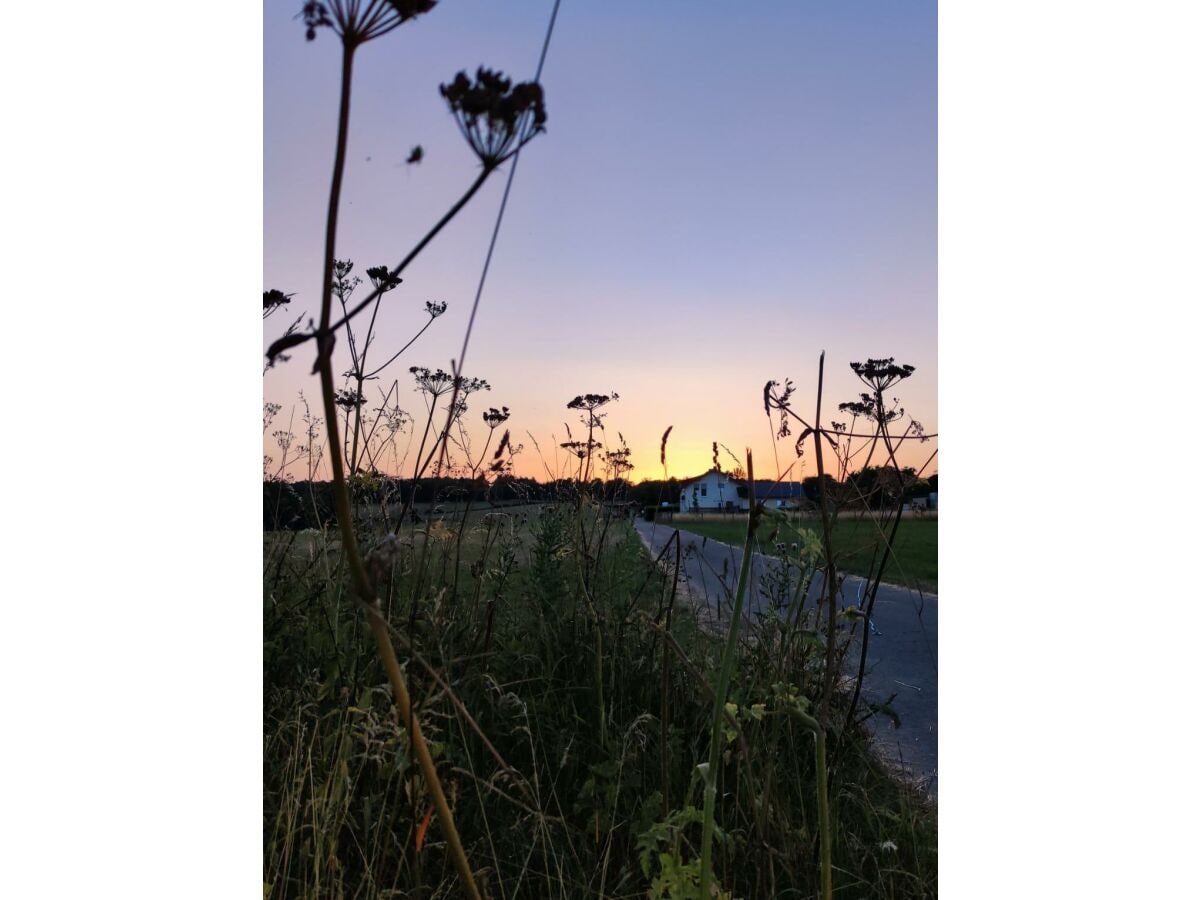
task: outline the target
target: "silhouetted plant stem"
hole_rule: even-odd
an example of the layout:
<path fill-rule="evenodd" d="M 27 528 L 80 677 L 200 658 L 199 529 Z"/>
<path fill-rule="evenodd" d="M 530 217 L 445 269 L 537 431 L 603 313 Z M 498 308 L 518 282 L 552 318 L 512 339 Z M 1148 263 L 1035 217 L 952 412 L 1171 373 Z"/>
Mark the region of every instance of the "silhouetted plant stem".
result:
<path fill-rule="evenodd" d="M 370 448 L 370 443 L 373 437 L 393 392 L 398 388 L 398 381 L 393 381 L 393 385 L 389 389 L 387 393 L 383 395 L 381 406 L 369 431 L 366 431 L 363 437 L 363 454 L 371 465 L 375 467 L 375 459 Z"/>
<path fill-rule="evenodd" d="M 435 806 L 453 860 L 468 895 L 474 898 L 480 897 L 433 761 L 413 711 L 409 693 L 376 598 L 358 551 L 347 484 L 341 458 L 342 450 L 338 434 L 331 346 L 318 340 L 318 366 L 329 437 L 334 500 L 343 544 L 343 555 L 350 573 L 353 589 L 363 604 L 402 719 L 408 724 L 413 746 Z M 333 341 L 329 326 L 332 304 L 332 279 L 341 185 L 344 174 L 354 47 L 344 42 L 341 92 L 335 160 L 327 219 L 322 289 L 321 334 Z"/>
<path fill-rule="evenodd" d="M 868 591 L 866 603 L 863 612 L 865 616 L 858 669 L 856 674 L 855 685 L 846 720 L 846 727 L 850 727 L 853 722 L 864 679 L 870 633 L 870 622 L 875 602 L 884 572 L 892 551 L 902 516 L 904 505 L 904 487 L 901 467 L 896 459 L 894 447 L 887 429 L 887 423 L 881 412 L 879 419 L 879 430 L 890 460 L 898 476 L 900 494 L 890 533 L 885 540 L 880 562 Z M 881 391 L 876 391 L 877 410 L 883 411 L 883 399 Z"/>
<path fill-rule="evenodd" d="M 476 179 L 459 199 L 408 254 L 405 258 L 392 269 L 388 275 L 392 278 L 398 277 L 416 257 L 461 210 L 482 186 L 495 168 L 485 166 Z M 362 312 L 371 302 L 377 299 L 381 292 L 378 288 L 368 295 L 331 327 L 334 332 Z"/>
<path fill-rule="evenodd" d="M 602 618 L 589 590 L 587 571 L 588 550 L 583 527 L 584 508 L 581 497 L 576 497 L 576 518 L 580 526 L 580 541 L 577 570 L 583 597 L 593 624 L 595 661 L 594 668 L 594 686 L 597 708 L 597 727 L 601 747 L 608 749 L 607 718 L 605 707 L 603 684 L 603 649 Z"/>
<path fill-rule="evenodd" d="M 464 534 L 467 527 L 469 515 L 473 500 L 474 486 L 479 476 L 495 430 L 493 427 L 489 432 L 478 462 L 471 465 L 472 485 L 468 492 L 463 515 L 457 535 L 455 557 L 453 584 L 451 595 L 456 601 L 458 595 L 459 575 L 461 564 L 461 551 Z M 474 615 L 475 607 L 473 603 L 472 616 Z"/>
<path fill-rule="evenodd" d="M 826 489 L 820 490 L 820 506 L 824 539 L 823 544 L 826 564 L 825 581 L 828 609 L 824 682 L 816 727 L 817 748 L 817 782 L 821 837 L 821 873 L 823 897 L 827 900 L 832 899 L 832 878 L 827 775 L 825 763 L 826 735 L 829 724 L 829 710 L 832 697 L 835 671 L 836 611 L 837 580 L 832 541 L 832 531 Z M 825 353 L 821 352 L 819 360 L 819 374 L 813 439 L 816 451 L 819 484 L 825 486 L 825 473 L 820 425 Z"/>
<path fill-rule="evenodd" d="M 744 600 L 750 577 L 751 564 L 754 551 L 754 539 L 761 513 L 755 502 L 752 452 L 747 448 L 747 481 L 750 511 L 737 588 L 713 703 L 713 722 L 708 764 L 704 774 L 704 804 L 701 853 L 700 897 L 711 897 L 712 864 L 711 859 L 717 785 L 717 769 L 722 743 L 726 698 L 732 674 L 737 647 L 736 643 Z"/>
<path fill-rule="evenodd" d="M 403 346 L 391 357 L 382 365 L 365 375 L 365 378 L 372 378 L 388 367 L 393 362 L 418 339 L 419 339 L 432 323 L 435 319 L 431 317 L 412 339 Z"/>
<path fill-rule="evenodd" d="M 660 723 L 661 731 L 660 761 L 663 805 L 663 819 L 670 814 L 669 745 L 670 717 L 669 692 L 669 657 L 666 636 L 670 636 L 674 606 L 676 598 L 681 558 L 679 531 L 675 530 L 672 539 L 675 545 L 675 562 L 673 571 L 670 598 L 666 610 L 664 644 L 662 658 Z"/>
<path fill-rule="evenodd" d="M 358 452 L 361 418 L 361 402 L 354 409 L 354 417 L 351 449 L 349 459 L 349 466 L 351 479 L 356 476 L 358 468 Z M 361 401 L 362 393 L 363 379 L 358 376 L 355 387 L 356 395 Z"/>
<path fill-rule="evenodd" d="M 826 490 L 821 490 L 820 495 L 820 506 L 823 534 L 823 546 L 826 564 L 825 581 L 828 609 L 826 652 L 826 666 L 818 720 L 823 728 L 828 726 L 828 711 L 832 695 L 834 676 L 833 662 L 836 633 L 836 610 L 837 576 L 832 543 L 832 528 Z M 816 403 L 815 428 L 813 436 L 820 484 L 825 485 L 825 471 L 820 430 L 820 419 L 823 390 L 824 351 L 821 352 L 819 362 L 818 389 Z"/>

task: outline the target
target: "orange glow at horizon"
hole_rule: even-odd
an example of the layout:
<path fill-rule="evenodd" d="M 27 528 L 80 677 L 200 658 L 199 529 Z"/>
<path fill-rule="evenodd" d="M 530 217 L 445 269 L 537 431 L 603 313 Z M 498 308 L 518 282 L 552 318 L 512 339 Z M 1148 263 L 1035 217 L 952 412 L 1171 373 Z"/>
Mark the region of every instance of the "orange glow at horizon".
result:
<path fill-rule="evenodd" d="M 624 437 L 634 468 L 624 476 L 631 482 L 669 478 L 683 480 L 700 475 L 713 467 L 713 440 L 717 441 L 720 468 L 727 472 L 747 465 L 747 446 L 752 450 L 755 479 L 798 481 L 818 474 L 812 438 L 805 439 L 803 456 L 797 457 L 794 444 L 804 426 L 793 420 L 790 435 L 777 439 L 778 413 L 768 422 L 761 404 L 761 389 L 729 385 L 729 373 L 712 372 L 711 368 L 688 375 L 690 380 L 710 383 L 712 389 L 671 398 L 671 409 L 664 409 L 659 395 L 638 390 L 638 384 L 655 383 L 642 375 L 631 388 L 618 385 L 620 399 L 604 407 L 604 428 L 593 433 L 601 445 L 591 463 L 593 476 L 606 478 L 602 453 L 618 448 Z M 492 394 L 474 398 L 465 418 L 473 459 L 489 464 L 504 427 L 509 429 L 511 443 L 522 447 L 514 459 L 513 475 L 542 482 L 557 478 L 572 479 L 579 475 L 579 459 L 559 445 L 567 440 L 566 425 L 575 440 L 586 439 L 586 428 L 566 405 L 569 396 L 557 386 L 523 379 L 495 385 Z M 929 434 L 936 434 L 936 381 L 916 376 L 893 391 Z M 380 472 L 410 478 L 426 415 L 417 408 L 417 419 L 397 441 L 396 452 L 378 460 Z M 937 437 L 924 441 L 908 439 L 897 448 L 897 462 L 923 472 L 924 478 L 937 472 Z M 846 367 L 827 368 L 826 389 L 838 401 L 855 397 L 859 384 Z M 298 433 L 300 408 L 294 415 L 285 407 L 264 435 L 264 453 L 278 460 L 280 454 L 271 434 L 290 425 Z M 483 408 L 510 404 L 513 416 L 494 434 L 485 454 L 487 431 L 480 418 Z M 815 409 L 815 392 L 798 385 L 792 404 L 797 413 L 810 421 Z M 827 399 L 822 422 L 843 421 L 835 402 Z M 826 471 L 837 476 L 839 464 L 830 447 L 824 452 Z M 672 428 L 667 442 L 665 471 L 660 459 L 661 436 L 669 424 Z M 870 459 L 870 465 L 887 465 L 886 455 L 881 445 Z M 287 470 L 296 480 L 305 478 L 305 465 L 302 461 Z M 856 471 L 868 460 L 865 452 L 853 457 L 849 471 Z M 463 451 L 454 445 L 451 452 L 456 462 L 463 461 Z M 861 420 L 853 428 L 857 434 L 871 431 Z M 407 407 L 416 406 L 417 397 L 404 398 Z M 320 478 L 328 478 L 328 465 L 323 463 Z M 856 438 L 855 449 L 870 442 Z M 601 379 L 580 378 L 584 385 Z M 922 414 L 927 407 L 934 411 L 933 417 Z"/>
<path fill-rule="evenodd" d="M 917 371 L 890 392 L 931 434 L 937 432 L 937 9 L 927 4 L 888 4 L 888 15 L 854 4 L 753 4 L 737 17 L 700 3 L 683 18 L 657 5 L 579 4 L 556 32 L 546 74 L 549 128 L 524 150 L 478 307 L 475 302 L 507 180 L 498 172 L 405 269 L 403 283 L 379 304 L 370 357 L 381 361 L 406 346 L 402 356 L 363 387 L 372 415 L 384 401 L 416 418 L 378 469 L 411 478 L 428 410 L 408 367 L 452 368 L 452 359 L 491 387 L 471 397 L 464 421 L 478 462 L 487 436 L 482 411 L 508 406 L 515 475 L 542 480 L 576 475 L 577 461 L 558 445 L 581 434 L 570 399 L 586 392 L 621 395 L 603 409 L 606 448 L 630 447 L 633 481 L 663 478 L 659 442 L 670 425 L 666 474 L 683 480 L 711 469 L 713 440 L 742 459 L 752 446 L 757 479 L 801 479 L 817 474 L 812 445 L 799 460 L 794 449 L 802 424 L 781 440 L 763 410 L 763 384 L 794 379 L 793 409 L 810 422 L 815 415 L 818 360 L 825 353 L 821 423 L 844 420 L 836 408 L 865 389 L 849 369 L 852 361 L 891 356 Z M 470 184 L 479 166 L 436 90 L 449 58 L 486 61 L 524 72 L 534 59 L 528 36 L 543 33 L 545 11 L 537 5 L 472 3 L 443 4 L 396 52 L 372 44 L 356 79 L 336 256 L 355 261 L 355 272 L 404 259 Z M 319 320 L 340 56 L 336 40 L 303 41 L 292 11 L 267 4 L 264 29 L 263 290 L 278 289 L 294 298 L 284 313 L 263 323 L 264 350 L 293 319 Z M 264 454 L 280 459 L 273 432 L 290 428 L 305 443 L 300 392 L 323 418 L 311 345 L 265 374 L 262 399 L 282 406 L 263 438 Z M 920 469 L 937 443 L 903 445 L 900 464 Z M 346 336 L 340 333 L 333 351 L 339 389 L 352 365 Z M 418 138 L 424 153 L 418 166 L 403 161 Z M 426 302 L 448 304 L 430 325 Z M 710 128 L 713 108 L 722 110 L 722 128 Z M 364 342 L 369 320 L 362 316 L 355 332 Z M 303 461 L 288 470 L 297 479 L 307 474 Z M 737 466 L 722 449 L 721 468 Z"/>

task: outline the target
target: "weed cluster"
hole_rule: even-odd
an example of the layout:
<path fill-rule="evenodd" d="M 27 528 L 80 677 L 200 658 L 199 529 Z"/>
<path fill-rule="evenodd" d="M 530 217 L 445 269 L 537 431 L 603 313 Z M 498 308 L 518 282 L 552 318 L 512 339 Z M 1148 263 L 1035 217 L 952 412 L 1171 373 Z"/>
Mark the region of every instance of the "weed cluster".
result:
<path fill-rule="evenodd" d="M 831 895 L 835 867 L 839 886 L 875 897 L 925 897 L 936 893 L 936 833 L 932 811 L 870 762 L 853 708 L 832 685 L 846 647 L 832 586 L 825 613 L 777 603 L 775 620 L 739 638 L 745 566 L 728 635 L 720 643 L 701 631 L 679 598 L 679 553 L 672 569 L 649 561 L 634 531 L 621 476 L 632 468 L 624 438 L 612 449 L 599 439 L 614 394 L 582 394 L 568 403 L 588 432 L 559 445 L 571 454 L 573 472 L 526 505 L 472 510 L 472 501 L 510 476 L 517 445 L 506 428 L 491 451 L 493 436 L 511 415 L 507 406 L 482 413 L 488 438 L 476 453 L 466 424 L 467 398 L 491 386 L 462 372 L 467 343 L 449 371 L 409 368 L 425 406 L 424 421 L 399 407 L 399 378 L 372 409 L 366 390 L 446 309 L 428 300 L 422 329 L 380 366 L 367 365 L 382 298 L 398 290 L 406 269 L 501 166 L 544 130 L 547 116 L 540 82 L 518 83 L 482 66 L 441 86 L 441 95 L 481 166 L 473 183 L 396 265 L 366 268 L 373 290 L 359 300 L 353 261 L 335 256 L 355 57 L 362 46 L 433 10 L 434 0 L 332 0 L 302 4 L 306 39 L 331 30 L 342 43 L 341 92 L 325 236 L 319 322 L 294 320 L 268 350 L 268 368 L 312 340 L 323 416 L 304 410 L 304 439 L 274 424 L 282 406 L 264 406 L 264 436 L 270 431 L 281 458 L 265 457 L 264 550 L 264 884 L 267 897 L 645 896 L 686 898 L 719 896 Z M 449 518 L 436 498 L 418 513 L 420 488 L 448 479 L 466 484 L 466 502 Z M 397 435 L 419 432 L 411 478 L 396 477 Z M 263 293 L 264 320 L 290 304 L 294 295 L 273 288 Z M 335 383 L 333 355 L 340 337 L 350 353 L 350 369 Z M 796 560 L 797 578 L 810 578 L 818 561 L 809 550 Z M 879 397 L 892 374 L 871 370 L 862 376 Z M 287 469 L 306 462 L 308 491 L 288 481 Z M 823 503 L 826 582 L 835 573 Z M 323 463 L 332 477 L 318 498 L 313 477 Z M 746 542 L 750 546 L 762 509 L 754 509 Z"/>
<path fill-rule="evenodd" d="M 652 565 L 621 510 L 577 495 L 549 503 L 471 513 L 457 522 L 436 520 L 390 536 L 380 521 L 368 559 L 393 638 L 400 647 L 411 696 L 425 698 L 414 711 L 447 792 L 467 855 L 485 896 L 624 896 L 699 897 L 703 812 L 715 688 L 721 683 L 721 642 L 701 631 L 677 592 L 671 565 Z M 406 723 L 388 702 L 387 678 L 358 606 L 347 603 L 342 557 L 334 531 L 268 532 L 265 550 L 265 879 L 271 896 L 461 896 Z M 723 897 L 812 896 L 820 887 L 816 760 L 808 719 L 820 700 L 824 652 L 816 612 L 780 604 L 749 639 L 736 642 L 715 754 L 712 870 Z M 832 863 L 838 886 L 863 896 L 922 897 L 936 894 L 936 818 L 924 801 L 876 767 L 858 730 L 834 727 L 830 740 L 829 795 Z M 790 590 L 815 570 L 811 538 L 794 553 Z"/>

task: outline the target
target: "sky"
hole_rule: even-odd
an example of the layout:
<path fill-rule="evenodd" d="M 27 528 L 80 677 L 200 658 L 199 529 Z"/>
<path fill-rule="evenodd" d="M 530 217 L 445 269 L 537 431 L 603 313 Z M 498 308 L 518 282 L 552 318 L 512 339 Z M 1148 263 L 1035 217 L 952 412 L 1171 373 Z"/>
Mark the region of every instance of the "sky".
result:
<path fill-rule="evenodd" d="M 711 467 L 713 441 L 754 455 L 756 477 L 816 475 L 811 452 L 797 461 L 791 438 L 775 443 L 761 403 L 765 381 L 795 381 L 794 407 L 807 418 L 815 406 L 819 354 L 826 351 L 825 420 L 862 389 L 848 363 L 888 355 L 917 368 L 892 394 L 932 434 L 937 428 L 937 19 L 933 2 L 763 2 L 736 6 L 666 0 L 563 1 L 543 72 L 548 128 L 523 150 L 463 370 L 492 384 L 466 415 L 483 440 L 482 409 L 508 405 L 513 441 L 524 444 L 515 473 L 540 478 L 566 464 L 553 450 L 579 422 L 565 406 L 578 393 L 618 393 L 605 424 L 610 447 L 619 431 L 632 449 L 632 480 L 661 477 L 659 438 L 670 425 L 667 474 L 687 478 Z M 438 85 L 484 64 L 524 81 L 534 73 L 553 2 L 444 0 L 433 11 L 358 50 L 337 255 L 366 267 L 397 263 L 477 176 L 478 167 L 438 93 Z M 306 43 L 298 3 L 268 0 L 264 8 L 264 287 L 295 294 L 291 307 L 264 322 L 264 349 L 296 315 L 317 318 L 325 215 L 336 125 L 340 43 L 331 30 Z M 408 367 L 447 368 L 458 354 L 508 169 L 497 174 L 406 271 L 403 285 L 386 296 L 379 315 L 375 353 L 392 355 L 425 323 L 425 301 L 444 301 L 448 311 L 365 393 L 372 404 L 398 377 L 401 407 L 424 416 Z M 301 390 L 317 410 L 318 387 L 308 346 L 264 377 L 264 400 L 283 405 L 275 426 L 286 422 Z M 920 468 L 937 444 L 911 444 L 900 462 Z M 335 357 L 335 372 L 349 368 L 344 338 Z M 404 164 L 411 146 L 425 150 L 420 164 Z M 266 435 L 264 453 L 280 455 Z"/>

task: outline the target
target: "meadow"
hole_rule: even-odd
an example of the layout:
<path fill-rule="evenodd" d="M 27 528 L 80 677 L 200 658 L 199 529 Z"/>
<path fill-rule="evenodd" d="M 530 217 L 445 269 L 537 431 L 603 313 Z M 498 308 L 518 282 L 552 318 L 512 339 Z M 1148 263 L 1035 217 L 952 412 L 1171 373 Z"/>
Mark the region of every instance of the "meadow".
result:
<path fill-rule="evenodd" d="M 796 584 L 780 583 L 773 613 L 740 632 L 751 554 L 745 554 L 725 634 L 704 634 L 679 587 L 678 559 L 651 560 L 632 527 L 631 450 L 608 417 L 617 393 L 565 396 L 567 439 L 552 447 L 554 472 L 529 432 L 547 479 L 517 478 L 509 406 L 476 408 L 488 380 L 464 374 L 473 324 L 520 151 L 546 131 L 547 112 L 540 74 L 555 23 L 555 4 L 534 78 L 520 83 L 484 66 L 458 72 L 436 90 L 479 166 L 462 193 L 396 263 L 361 268 L 337 252 L 355 61 L 361 48 L 434 9 L 432 0 L 305 3 L 300 14 L 306 40 L 336 38 L 343 50 L 335 147 L 326 214 L 319 315 L 293 317 L 293 293 L 278 286 L 263 291 L 263 316 L 277 336 L 267 347 L 264 372 L 297 356 L 319 379 L 319 400 L 300 399 L 285 417 L 282 403 L 264 401 L 263 897 L 576 898 L 824 897 L 932 898 L 937 887 L 937 817 L 934 802 L 877 763 L 864 726 L 879 710 L 859 696 L 864 671 L 850 654 L 875 596 L 847 610 L 832 577 L 825 596 L 804 608 L 787 604 L 800 583 L 868 551 L 842 546 L 835 485 L 874 502 L 900 501 L 923 474 L 898 465 L 895 447 L 931 438 L 892 401 L 894 387 L 914 370 L 889 358 L 850 364 L 868 393 L 837 407 L 843 422 L 822 422 L 823 353 L 813 423 L 794 408 L 792 383 L 766 382 L 761 403 L 780 440 L 803 427 L 793 446 L 799 456 L 809 438 L 825 491 L 820 507 L 823 534 L 787 549 Z M 503 168 L 508 178 L 463 339 L 449 370 L 398 362 L 446 310 L 446 301 L 426 300 L 422 323 L 407 342 L 379 349 L 378 312 L 414 261 Z M 756 506 L 741 527 L 747 547 L 773 533 L 780 514 Z M 849 468 L 857 458 L 883 467 L 870 487 L 853 480 Z M 670 426 L 657 450 L 666 471 Z M 424 158 L 416 145 L 404 165 Z"/>
<path fill-rule="evenodd" d="M 918 588 L 927 592 L 937 593 L 937 546 L 938 522 L 936 517 L 928 518 L 907 518 L 902 521 L 882 576 L 883 582 Z M 837 517 L 833 522 L 838 549 L 837 564 L 840 571 L 863 577 L 872 577 L 881 555 L 887 523 L 882 524 L 862 513 L 854 512 Z M 680 529 L 739 546 L 746 534 L 746 516 L 724 516 L 717 514 L 704 517 L 691 515 L 675 517 L 671 523 Z M 759 552 L 770 555 L 778 555 L 776 544 L 766 533 L 761 533 L 756 540 Z M 794 519 L 795 526 L 819 533 L 821 528 L 819 517 L 811 515 Z"/>
<path fill-rule="evenodd" d="M 625 516 L 578 495 L 501 511 L 476 510 L 460 521 L 433 520 L 391 533 L 382 521 L 362 529 L 386 618 L 402 659 L 417 719 L 430 748 L 482 895 L 498 897 L 698 897 L 704 778 L 697 767 L 708 753 L 713 687 L 719 679 L 721 640 L 705 636 L 672 588 L 672 572 L 652 563 Z M 391 701 L 387 678 L 360 606 L 347 601 L 344 559 L 336 529 L 325 528 L 264 534 L 264 890 L 267 897 L 456 897 L 464 895 L 411 744 L 412 732 Z M 788 641 L 784 622 L 771 640 L 738 644 L 718 762 L 713 870 L 723 897 L 815 896 L 820 890 L 815 742 L 799 715 L 819 704 L 824 656 L 816 643 Z M 832 864 L 838 890 L 871 897 L 935 897 L 938 832 L 933 804 L 877 765 L 859 725 L 835 733 L 828 767 Z"/>

